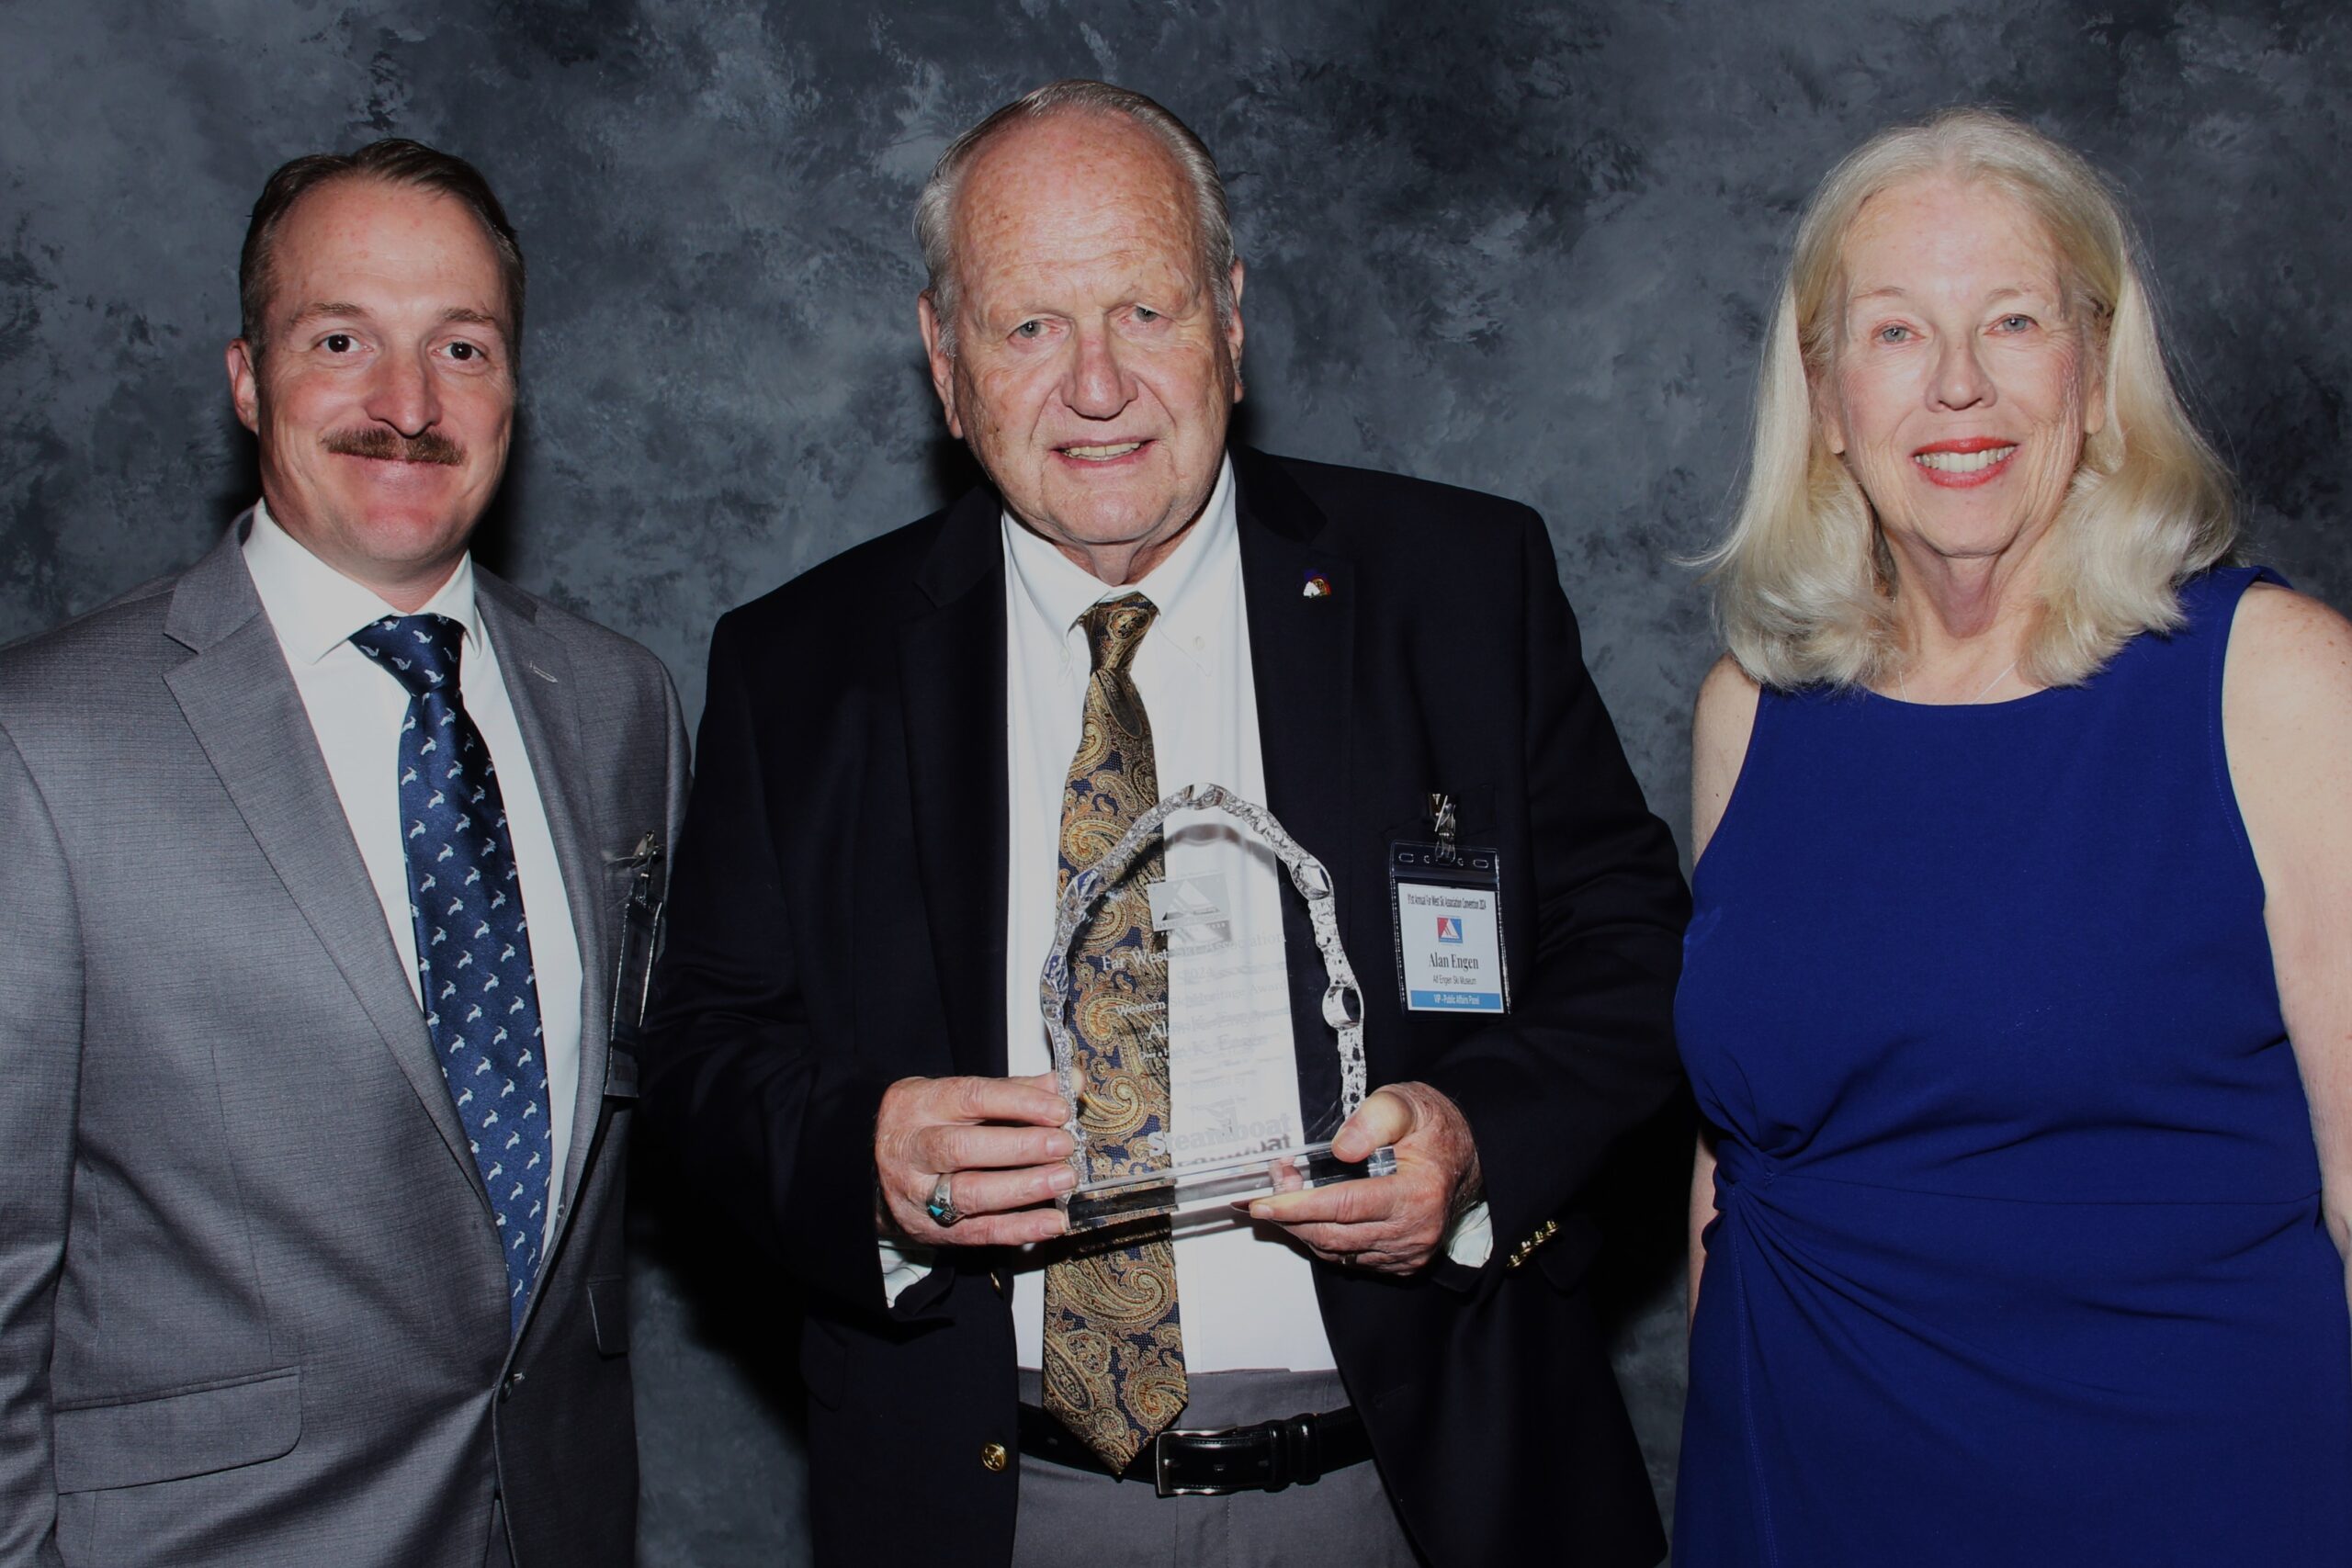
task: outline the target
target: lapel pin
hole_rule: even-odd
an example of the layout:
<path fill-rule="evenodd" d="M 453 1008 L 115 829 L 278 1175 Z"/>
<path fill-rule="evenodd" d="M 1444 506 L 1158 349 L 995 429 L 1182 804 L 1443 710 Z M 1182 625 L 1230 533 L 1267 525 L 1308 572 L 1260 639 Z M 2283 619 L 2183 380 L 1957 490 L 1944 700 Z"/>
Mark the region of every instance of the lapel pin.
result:
<path fill-rule="evenodd" d="M 1318 573 L 1310 573 L 1302 587 L 1302 596 L 1311 599 L 1329 597 L 1335 592 L 1328 578 Z"/>

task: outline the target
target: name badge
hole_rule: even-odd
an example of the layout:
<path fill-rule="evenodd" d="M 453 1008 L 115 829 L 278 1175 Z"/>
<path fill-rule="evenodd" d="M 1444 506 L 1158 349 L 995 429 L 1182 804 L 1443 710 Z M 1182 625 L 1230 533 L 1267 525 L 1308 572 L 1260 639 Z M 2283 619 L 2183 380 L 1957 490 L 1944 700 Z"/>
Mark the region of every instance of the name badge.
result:
<path fill-rule="evenodd" d="M 1440 843 L 1398 842 L 1391 846 L 1390 865 L 1396 954 L 1402 1003 L 1407 1011 L 1502 1014 L 1509 1010 L 1509 984 L 1503 958 L 1498 853 L 1492 850 Z"/>

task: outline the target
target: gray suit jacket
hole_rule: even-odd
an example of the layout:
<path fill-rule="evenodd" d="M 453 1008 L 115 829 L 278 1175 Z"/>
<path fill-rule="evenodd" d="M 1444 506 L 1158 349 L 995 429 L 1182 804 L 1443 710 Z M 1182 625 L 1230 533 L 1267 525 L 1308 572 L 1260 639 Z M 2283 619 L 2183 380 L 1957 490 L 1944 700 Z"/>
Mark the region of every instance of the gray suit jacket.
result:
<path fill-rule="evenodd" d="M 615 861 L 649 831 L 673 841 L 688 772 L 680 707 L 662 665 L 639 646 L 481 573 L 478 595 L 543 793 L 586 973 L 580 1085 L 558 1233 L 518 1340 L 509 1339 L 503 1263 L 489 1207 L 421 1017 L 292 679 L 239 553 L 243 521 L 193 568 L 0 654 L 0 1563 L 480 1568 L 491 1542 L 495 1489 L 520 1568 L 628 1564 L 632 1559 L 636 1492 L 621 1210 L 635 1063 L 606 1047 L 620 911 L 633 873 Z"/>

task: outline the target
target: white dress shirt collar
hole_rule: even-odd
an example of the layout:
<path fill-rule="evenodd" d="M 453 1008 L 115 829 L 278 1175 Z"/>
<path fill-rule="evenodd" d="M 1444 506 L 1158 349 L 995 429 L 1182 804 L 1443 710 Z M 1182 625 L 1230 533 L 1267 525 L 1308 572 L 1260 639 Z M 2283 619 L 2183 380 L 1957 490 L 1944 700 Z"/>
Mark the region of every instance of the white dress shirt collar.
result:
<path fill-rule="evenodd" d="M 1001 515 L 1008 563 L 1019 591 L 1016 596 L 1062 639 L 1066 661 L 1089 658 L 1080 618 L 1097 603 L 1141 592 L 1159 611 L 1151 637 L 1162 647 L 1171 649 L 1206 672 L 1214 670 L 1225 630 L 1227 597 L 1218 592 L 1238 570 L 1238 536 L 1230 460 L 1223 458 L 1216 483 L 1202 513 L 1168 557 L 1137 583 L 1122 588 L 1107 584 L 1080 568 L 1054 545 L 1021 524 L 1007 511 Z"/>
<path fill-rule="evenodd" d="M 413 910 L 398 785 L 401 737 L 413 700 L 404 686 L 347 640 L 353 632 L 398 610 L 319 558 L 256 503 L 242 554 L 285 660 L 412 994 L 423 1005 Z M 554 1158 L 549 1192 L 561 1194 L 574 1140 L 594 1135 L 594 1120 L 575 1122 L 585 991 L 582 956 L 542 790 L 492 639 L 481 623 L 470 558 L 465 558 L 424 608 L 454 619 L 463 629 L 462 700 L 496 767 L 530 932 L 542 1030 Z M 549 1202 L 543 1234 L 553 1239 L 561 1204 Z"/>
<path fill-rule="evenodd" d="M 243 545 L 243 557 L 264 607 L 289 660 L 315 665 L 371 621 L 403 615 L 369 589 L 327 564 L 289 534 L 271 515 L 265 502 L 255 502 L 250 533 Z M 482 647 L 483 638 L 478 617 L 473 569 L 469 552 L 420 613 L 440 614 L 458 623 L 472 648 Z"/>

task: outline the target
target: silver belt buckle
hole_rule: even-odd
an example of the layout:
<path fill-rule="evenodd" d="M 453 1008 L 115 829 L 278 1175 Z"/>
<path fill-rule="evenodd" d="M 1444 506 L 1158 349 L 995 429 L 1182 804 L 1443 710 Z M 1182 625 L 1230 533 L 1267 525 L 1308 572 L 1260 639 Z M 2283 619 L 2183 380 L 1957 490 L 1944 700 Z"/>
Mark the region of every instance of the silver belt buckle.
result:
<path fill-rule="evenodd" d="M 1184 1486 L 1171 1484 L 1168 1477 L 1169 1450 L 1166 1439 L 1172 1438 L 1217 1437 L 1229 1432 L 1232 1428 L 1211 1429 L 1167 1429 L 1157 1435 L 1153 1441 L 1153 1465 L 1156 1494 L 1160 1497 L 1198 1495 L 1213 1496 L 1232 1495 L 1240 1488 L 1215 1484 Z"/>

